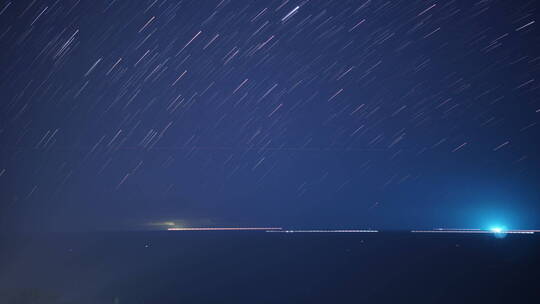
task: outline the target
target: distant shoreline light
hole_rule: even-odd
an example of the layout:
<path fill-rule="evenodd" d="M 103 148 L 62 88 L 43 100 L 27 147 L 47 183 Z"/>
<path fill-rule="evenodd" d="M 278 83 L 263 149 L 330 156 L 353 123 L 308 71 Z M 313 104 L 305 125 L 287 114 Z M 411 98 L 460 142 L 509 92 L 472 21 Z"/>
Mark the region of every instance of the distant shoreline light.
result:
<path fill-rule="evenodd" d="M 191 227 L 187 228 L 187 227 L 182 228 L 178 227 L 173 227 L 175 228 L 167 228 L 168 231 L 251 231 L 255 230 L 270 231 L 280 230 L 283 228 L 277 227 Z"/>
<path fill-rule="evenodd" d="M 367 229 L 369 230 L 350 229 L 330 230 L 323 230 L 319 229 L 313 230 L 284 230 L 280 227 L 174 227 L 172 228 L 167 228 L 168 231 L 263 231 L 267 232 L 290 233 L 373 233 L 380 232 L 376 230 Z"/>
<path fill-rule="evenodd" d="M 473 234 L 529 234 L 533 234 L 540 231 L 540 230 L 506 230 L 499 227 L 495 227 L 488 230 L 474 229 L 447 229 L 425 230 L 412 230 L 411 233 L 452 233 Z"/>
<path fill-rule="evenodd" d="M 289 229 L 285 230 L 281 227 L 171 227 L 166 229 L 168 231 L 258 231 L 276 233 L 375 233 L 380 232 L 379 230 L 365 229 L 340 229 L 330 230 L 318 229 L 296 230 Z M 432 230 L 410 230 L 409 233 L 440 233 L 453 234 L 451 233 L 460 234 L 492 234 L 496 235 L 517 234 L 531 234 L 540 233 L 540 230 L 507 230 L 500 227 L 495 227 L 487 230 L 483 229 L 449 229 L 439 228 Z"/>
<path fill-rule="evenodd" d="M 377 230 L 276 230 L 272 231 L 267 231 L 267 232 L 288 233 L 373 233 L 380 232 Z"/>

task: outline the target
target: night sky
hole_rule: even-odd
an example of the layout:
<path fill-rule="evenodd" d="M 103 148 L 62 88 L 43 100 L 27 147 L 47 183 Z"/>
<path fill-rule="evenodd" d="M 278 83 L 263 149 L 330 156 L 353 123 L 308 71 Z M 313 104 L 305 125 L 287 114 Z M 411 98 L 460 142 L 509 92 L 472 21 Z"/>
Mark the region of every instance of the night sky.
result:
<path fill-rule="evenodd" d="M 290 0 L 268 1 L 232 0 L 50 1 L 4 1 L 0 2 L 0 219 L 2 229 L 35 230 L 145 229 L 170 220 L 181 227 L 290 227 L 403 229 L 408 228 L 484 228 L 496 224 L 515 229 L 531 229 L 540 227 L 540 77 L 539 5 L 534 1 L 468 1 Z"/>

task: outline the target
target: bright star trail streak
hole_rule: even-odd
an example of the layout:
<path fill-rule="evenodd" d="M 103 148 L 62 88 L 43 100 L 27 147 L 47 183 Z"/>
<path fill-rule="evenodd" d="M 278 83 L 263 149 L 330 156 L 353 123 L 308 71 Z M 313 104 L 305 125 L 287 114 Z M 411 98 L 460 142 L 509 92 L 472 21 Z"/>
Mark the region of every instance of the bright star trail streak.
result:
<path fill-rule="evenodd" d="M 286 15 L 280 20 L 283 22 L 284 22 L 291 17 L 298 11 L 299 7 L 300 6 L 297 6 Z"/>

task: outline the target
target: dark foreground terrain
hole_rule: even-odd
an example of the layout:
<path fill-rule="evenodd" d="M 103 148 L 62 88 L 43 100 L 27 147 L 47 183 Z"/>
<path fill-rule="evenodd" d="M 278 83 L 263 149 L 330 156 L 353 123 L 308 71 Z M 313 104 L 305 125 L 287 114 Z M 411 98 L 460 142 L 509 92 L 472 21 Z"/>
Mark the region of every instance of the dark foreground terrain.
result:
<path fill-rule="evenodd" d="M 22 237 L 2 237 L 0 253 L 0 303 L 70 303 L 305 303 L 540 303 L 540 235 L 512 235 L 502 239 L 487 235 L 424 235 L 407 233 L 343 234 L 295 234 L 252 232 L 101 232 L 96 233 L 45 234 Z"/>

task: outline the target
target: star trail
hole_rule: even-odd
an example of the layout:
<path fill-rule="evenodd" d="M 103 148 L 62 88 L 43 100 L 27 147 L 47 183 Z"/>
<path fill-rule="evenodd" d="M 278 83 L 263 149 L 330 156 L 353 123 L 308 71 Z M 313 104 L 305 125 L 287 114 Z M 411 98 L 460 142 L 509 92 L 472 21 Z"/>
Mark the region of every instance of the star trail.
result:
<path fill-rule="evenodd" d="M 534 228 L 540 223 L 539 184 L 540 44 L 536 1 L 379 1 L 375 0 L 341 1 L 304 0 L 254 1 L 235 0 L 53 1 L 3 1 L 0 5 L 0 165 L 1 219 L 6 228 L 51 229 L 90 229 L 133 228 L 153 222 L 181 219 L 186 227 L 311 227 L 329 229 L 434 227 L 445 226 L 486 228 L 490 221 L 503 223 L 513 229 Z"/>

